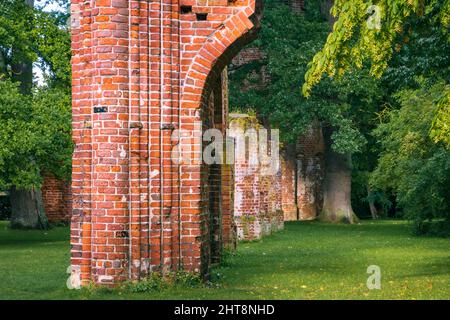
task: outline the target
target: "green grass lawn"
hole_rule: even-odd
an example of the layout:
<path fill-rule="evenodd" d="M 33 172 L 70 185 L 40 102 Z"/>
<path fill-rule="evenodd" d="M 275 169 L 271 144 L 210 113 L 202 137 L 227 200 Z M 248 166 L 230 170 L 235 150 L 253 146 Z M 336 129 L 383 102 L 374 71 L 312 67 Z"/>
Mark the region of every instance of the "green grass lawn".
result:
<path fill-rule="evenodd" d="M 402 221 L 368 221 L 358 225 L 332 225 L 307 222 L 286 223 L 286 230 L 257 242 L 240 244 L 237 254 L 228 258 L 225 266 L 215 270 L 222 278 L 217 287 L 169 288 L 156 292 L 134 293 L 124 289 L 117 290 L 66 290 L 66 270 L 69 264 L 69 229 L 58 227 L 46 232 L 8 230 L 6 222 L 0 222 L 0 299 L 284 299 L 450 299 L 450 239 L 418 237 L 411 236 L 409 224 Z M 367 275 L 366 270 L 369 265 L 378 265 L 381 269 L 382 277 L 381 290 L 368 290 L 366 286 Z"/>

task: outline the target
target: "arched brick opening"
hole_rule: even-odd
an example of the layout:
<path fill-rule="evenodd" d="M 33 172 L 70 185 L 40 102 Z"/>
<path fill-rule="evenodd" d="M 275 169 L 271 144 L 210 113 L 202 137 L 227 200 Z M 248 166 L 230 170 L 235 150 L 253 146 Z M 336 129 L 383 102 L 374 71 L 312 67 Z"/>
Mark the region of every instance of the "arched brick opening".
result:
<path fill-rule="evenodd" d="M 194 127 L 196 122 L 203 121 L 205 127 L 216 127 L 225 131 L 226 107 L 222 98 L 223 69 L 235 54 L 253 37 L 258 25 L 256 0 L 163 0 L 148 2 L 133 0 L 72 0 L 73 102 L 73 139 L 76 146 L 73 158 L 72 188 L 73 196 L 73 210 L 71 228 L 71 251 L 72 279 L 79 279 L 85 285 L 91 282 L 109 285 L 128 279 L 137 280 L 151 272 L 167 272 L 180 269 L 207 274 L 211 263 L 218 261 L 222 242 L 230 240 L 230 197 L 226 187 L 229 182 L 229 168 L 212 166 L 206 174 L 202 163 L 184 164 L 173 163 L 173 149 L 184 145 L 184 141 L 173 137 L 177 129 L 202 134 Z M 201 150 L 200 142 L 187 145 L 194 153 Z M 209 212 L 217 212 L 219 216 L 205 215 L 204 209 L 207 204 Z M 213 112 L 208 122 L 206 111 L 212 103 Z M 216 185 L 206 190 L 205 185 Z"/>
<path fill-rule="evenodd" d="M 250 11 L 247 7 L 243 7 L 234 15 L 222 24 L 214 34 L 210 36 L 196 56 L 187 75 L 182 99 L 187 105 L 201 111 L 196 113 L 196 121 L 201 121 L 203 133 L 209 129 L 219 129 L 225 138 L 227 129 L 228 106 L 226 100 L 223 96 L 226 92 L 226 67 L 241 49 L 256 38 L 259 27 L 259 16 L 262 2 L 249 1 L 249 6 L 255 11 Z M 201 273 L 207 276 L 210 266 L 220 262 L 221 253 L 224 246 L 233 246 L 236 240 L 233 234 L 234 230 L 232 213 L 233 209 L 232 196 L 233 190 L 232 169 L 226 164 L 218 164 L 208 165 L 203 162 L 200 166 L 200 180 L 202 181 L 200 191 L 201 225 Z M 193 92 L 201 92 L 194 104 L 185 95 L 189 96 Z"/>

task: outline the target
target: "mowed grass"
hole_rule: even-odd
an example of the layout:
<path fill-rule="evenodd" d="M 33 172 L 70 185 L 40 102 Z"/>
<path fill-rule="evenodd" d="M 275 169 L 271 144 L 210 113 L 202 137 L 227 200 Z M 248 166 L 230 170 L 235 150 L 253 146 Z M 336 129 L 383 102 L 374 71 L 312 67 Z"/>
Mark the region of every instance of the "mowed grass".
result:
<path fill-rule="evenodd" d="M 364 221 L 358 225 L 332 225 L 313 222 L 300 222 L 286 223 L 285 230 L 257 242 L 240 244 L 237 254 L 228 257 L 223 267 L 214 270 L 214 274 L 221 279 L 217 286 L 181 287 L 171 287 L 156 292 L 132 293 L 127 289 L 104 290 L 67 290 L 66 285 L 66 270 L 69 264 L 69 229 L 58 227 L 46 232 L 38 231 L 19 231 L 7 229 L 7 222 L 0 222 L 0 299 L 450 299 L 450 239 L 412 236 L 408 223 L 403 221 Z M 369 290 L 366 285 L 369 265 L 379 265 L 382 274 L 380 290 Z"/>

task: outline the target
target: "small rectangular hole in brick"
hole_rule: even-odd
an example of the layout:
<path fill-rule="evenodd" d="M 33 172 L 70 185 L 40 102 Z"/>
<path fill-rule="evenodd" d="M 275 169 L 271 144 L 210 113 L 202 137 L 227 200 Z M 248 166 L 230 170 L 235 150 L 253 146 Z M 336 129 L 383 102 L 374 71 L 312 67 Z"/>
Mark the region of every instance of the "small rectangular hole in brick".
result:
<path fill-rule="evenodd" d="M 181 13 L 182 14 L 187 14 L 192 12 L 192 6 L 189 6 L 183 5 L 180 7 Z"/>
<path fill-rule="evenodd" d="M 197 20 L 200 21 L 207 21 L 207 18 L 208 14 L 206 13 L 196 13 Z"/>

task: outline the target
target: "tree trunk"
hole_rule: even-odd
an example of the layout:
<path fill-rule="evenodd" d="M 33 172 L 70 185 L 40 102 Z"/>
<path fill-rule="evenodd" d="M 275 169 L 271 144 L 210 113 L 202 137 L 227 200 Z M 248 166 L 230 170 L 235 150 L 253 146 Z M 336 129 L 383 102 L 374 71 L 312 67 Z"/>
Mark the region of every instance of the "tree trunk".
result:
<path fill-rule="evenodd" d="M 375 220 L 378 219 L 378 211 L 375 205 L 375 201 L 373 200 L 371 196 L 372 192 L 370 186 L 367 186 L 367 193 L 369 206 L 372 218 L 373 219 Z"/>
<path fill-rule="evenodd" d="M 318 220 L 336 223 L 356 223 L 358 219 L 353 211 L 351 203 L 351 154 L 339 154 L 332 149 L 332 143 L 331 136 L 334 130 L 330 127 L 324 127 L 323 129 L 325 144 L 325 153 L 324 157 L 325 163 L 325 176 L 323 184 L 323 208 Z M 322 3 L 322 12 L 325 16 L 330 26 L 331 31 L 336 19 L 331 15 L 330 10 L 334 4 L 334 0 L 327 0 Z"/>
<path fill-rule="evenodd" d="M 325 0 L 327 1 L 322 1 L 321 6 L 321 11 L 322 15 L 326 18 L 330 26 L 330 30 L 332 30 L 333 24 L 335 23 L 336 19 L 331 14 L 331 8 L 333 7 L 334 3 L 334 1 L 332 0 Z"/>
<path fill-rule="evenodd" d="M 336 223 L 354 223 L 358 221 L 358 219 L 353 211 L 351 203 L 351 156 L 348 154 L 343 155 L 336 152 L 331 148 L 332 144 L 331 135 L 333 130 L 328 127 L 324 128 L 325 150 L 325 175 L 323 189 L 324 195 L 323 208 L 319 220 Z"/>
<path fill-rule="evenodd" d="M 11 65 L 12 76 L 13 80 L 14 80 L 20 83 L 20 90 L 22 94 L 26 95 L 31 94 L 32 90 L 33 78 L 33 62 L 26 58 L 25 53 L 17 49 L 14 45 L 12 48 L 12 55 L 21 57 L 21 60 Z M 27 5 L 33 8 L 34 6 L 34 0 L 23 0 Z"/>
<path fill-rule="evenodd" d="M 18 190 L 13 186 L 10 191 L 11 211 L 11 228 L 40 229 L 48 229 L 48 221 L 45 214 L 42 198 L 42 195 L 40 189 L 22 190 Z"/>
<path fill-rule="evenodd" d="M 11 212 L 11 227 L 16 228 L 30 228 L 35 229 L 39 228 L 44 229 L 48 228 L 48 221 L 45 214 L 42 198 L 41 189 L 33 188 L 30 190 L 22 190 L 18 189 L 13 185 L 10 190 Z M 20 83 L 20 90 L 23 95 L 28 95 L 32 94 L 33 76 L 33 63 L 29 59 L 25 58 L 23 54 L 13 47 L 13 55 L 23 56 L 22 61 L 19 61 L 11 66 L 12 75 L 12 79 Z M 34 5 L 34 0 L 25 0 L 23 1 L 32 8 Z"/>

